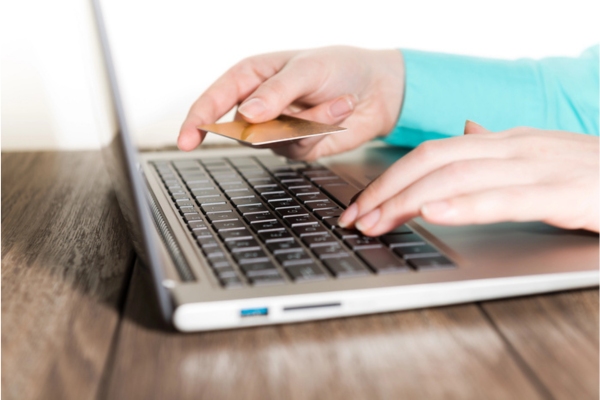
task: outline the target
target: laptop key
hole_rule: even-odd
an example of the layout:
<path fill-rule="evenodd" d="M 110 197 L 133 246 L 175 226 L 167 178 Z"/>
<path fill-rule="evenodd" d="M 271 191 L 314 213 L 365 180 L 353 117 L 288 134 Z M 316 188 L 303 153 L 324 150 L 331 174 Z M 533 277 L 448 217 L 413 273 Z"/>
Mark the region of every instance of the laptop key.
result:
<path fill-rule="evenodd" d="M 185 220 L 189 222 L 193 221 L 202 220 L 202 217 L 197 213 L 188 213 L 183 216 L 183 217 Z"/>
<path fill-rule="evenodd" d="M 241 251 L 233 254 L 233 256 L 239 264 L 247 264 L 268 261 L 269 259 L 267 255 L 262 249 L 257 250 Z"/>
<path fill-rule="evenodd" d="M 277 208 L 277 212 L 280 216 L 285 218 L 289 216 L 300 215 L 308 215 L 307 211 L 302 208 L 298 206 L 297 207 Z"/>
<path fill-rule="evenodd" d="M 259 233 L 259 238 L 266 243 L 270 243 L 282 241 L 289 241 L 293 240 L 293 236 L 290 233 L 283 229 L 275 231 L 270 231 Z"/>
<path fill-rule="evenodd" d="M 311 248 L 321 246 L 328 245 L 333 243 L 337 244 L 337 240 L 329 233 L 326 233 L 322 235 L 314 235 L 306 236 L 302 237 L 302 241 Z"/>
<path fill-rule="evenodd" d="M 240 267 L 243 272 L 249 277 L 253 276 L 276 275 L 280 275 L 276 268 L 274 264 L 270 261 L 263 261 L 265 262 L 260 262 L 249 264 L 242 264 Z"/>
<path fill-rule="evenodd" d="M 318 222 L 313 216 L 309 215 L 299 215 L 297 216 L 289 216 L 284 218 L 286 223 L 288 223 L 291 227 L 295 227 L 303 225 L 313 225 L 318 224 Z"/>
<path fill-rule="evenodd" d="M 271 177 L 269 173 L 261 169 L 252 169 L 248 170 L 244 170 L 240 171 L 241 175 L 248 179 L 262 177 L 269 178 Z"/>
<path fill-rule="evenodd" d="M 402 233 L 398 234 L 386 234 L 381 237 L 382 242 L 386 244 L 388 247 L 392 248 L 405 246 L 409 246 L 422 245 L 426 244 L 424 240 L 419 236 L 413 233 Z"/>
<path fill-rule="evenodd" d="M 241 280 L 236 276 L 237 277 L 224 278 L 220 279 L 220 282 L 222 286 L 228 289 L 235 288 L 239 288 L 243 287 L 243 284 Z"/>
<path fill-rule="evenodd" d="M 246 180 L 250 183 L 251 187 L 252 185 L 256 190 L 256 188 L 277 186 L 277 181 L 271 177 L 267 176 L 260 176 L 256 177 L 251 177 Z"/>
<path fill-rule="evenodd" d="M 243 183 L 243 181 L 241 177 L 237 175 L 233 174 L 228 174 L 224 175 L 213 175 L 213 179 L 218 182 L 220 186 L 227 184 L 239 184 Z"/>
<path fill-rule="evenodd" d="M 336 219 L 341 215 L 344 210 L 338 207 L 339 208 L 333 208 L 321 210 L 315 210 L 314 214 L 320 219 L 331 218 L 336 218 Z"/>
<path fill-rule="evenodd" d="M 336 175 L 335 174 L 324 167 L 316 169 L 306 169 L 303 171 L 303 175 L 309 178 L 309 179 L 314 178 L 331 176 L 336 177 Z"/>
<path fill-rule="evenodd" d="M 247 228 L 228 230 L 219 231 L 219 235 L 223 241 L 227 242 L 230 241 L 243 240 L 252 239 L 252 236 L 250 232 Z"/>
<path fill-rule="evenodd" d="M 276 217 L 270 212 L 265 212 L 263 213 L 247 214 L 243 216 L 246 220 L 246 221 L 252 224 L 260 222 L 275 221 Z"/>
<path fill-rule="evenodd" d="M 400 272 L 408 272 L 410 269 L 404 260 L 398 258 L 388 249 L 384 247 L 378 248 L 356 250 L 357 255 L 377 273 L 381 274 L 385 273 Z"/>
<path fill-rule="evenodd" d="M 429 257 L 412 258 L 407 261 L 410 265 L 420 271 L 425 271 L 441 269 L 454 268 L 456 267 L 452 261 L 441 255 Z"/>
<path fill-rule="evenodd" d="M 226 242 L 226 246 L 230 252 L 234 253 L 242 251 L 247 251 L 260 250 L 259 243 L 255 239 L 252 238 L 248 239 L 243 239 L 232 241 Z"/>
<path fill-rule="evenodd" d="M 303 196 L 309 195 L 320 194 L 320 192 L 317 188 L 313 186 L 312 186 L 307 187 L 291 188 L 289 190 L 296 196 L 300 197 Z"/>
<path fill-rule="evenodd" d="M 249 205 L 241 205 L 237 207 L 239 212 L 243 215 L 258 213 L 264 213 L 270 211 L 262 204 L 251 204 Z"/>
<path fill-rule="evenodd" d="M 233 212 L 229 211 L 231 212 L 224 212 L 208 214 L 207 213 L 206 217 L 209 222 L 214 223 L 220 221 L 233 221 L 238 220 L 237 214 Z"/>
<path fill-rule="evenodd" d="M 212 196 L 219 194 L 220 194 L 220 192 L 212 187 L 206 187 L 204 188 L 191 190 L 192 194 L 197 198 L 207 197 Z"/>
<path fill-rule="evenodd" d="M 195 213 L 197 212 L 195 208 L 191 206 L 187 206 L 183 207 L 179 207 L 179 211 L 181 215 L 187 214 L 190 213 Z"/>
<path fill-rule="evenodd" d="M 280 200 L 291 199 L 291 196 L 284 192 L 280 192 L 276 193 L 268 193 L 262 194 L 262 197 L 268 201 L 269 202 Z"/>
<path fill-rule="evenodd" d="M 355 251 L 361 249 L 383 247 L 380 241 L 378 238 L 361 236 L 363 237 L 350 238 L 346 239 L 345 243 Z"/>
<path fill-rule="evenodd" d="M 248 196 L 235 197 L 231 197 L 230 200 L 235 206 L 248 205 L 258 205 L 262 204 L 258 198 L 256 196 L 252 195 L 248 195 Z"/>
<path fill-rule="evenodd" d="M 318 201 L 322 201 L 329 200 L 326 196 L 320 193 L 319 194 L 305 195 L 298 198 L 302 203 L 306 204 L 310 202 Z"/>
<path fill-rule="evenodd" d="M 323 262 L 332 273 L 337 277 L 343 278 L 344 277 L 351 277 L 355 276 L 368 275 L 369 272 L 363 265 L 353 258 L 349 257 L 345 257 L 343 258 L 332 258 L 324 259 Z"/>
<path fill-rule="evenodd" d="M 440 256 L 439 252 L 433 247 L 427 244 L 419 245 L 398 247 L 394 248 L 394 252 L 400 256 L 404 259 L 418 258 L 423 257 Z"/>
<path fill-rule="evenodd" d="M 284 230 L 285 228 L 279 221 L 275 220 L 270 220 L 272 221 L 262 222 L 257 222 L 252 224 L 252 228 L 258 232 L 259 233 L 270 231 L 279 230 Z"/>
<path fill-rule="evenodd" d="M 357 238 L 357 237 L 362 234 L 357 230 L 348 229 L 342 228 L 336 228 L 333 232 L 335 235 L 342 239 Z"/>
<path fill-rule="evenodd" d="M 254 188 L 256 192 L 262 195 L 281 193 L 285 193 L 282 187 L 277 184 L 268 184 L 270 185 L 255 186 Z"/>
<path fill-rule="evenodd" d="M 206 229 L 207 227 L 207 225 L 202 221 L 192 221 L 188 223 L 188 225 L 191 230 L 198 229 Z"/>
<path fill-rule="evenodd" d="M 206 235 L 204 236 L 197 236 L 196 239 L 198 243 L 202 248 L 207 247 L 218 247 L 218 243 L 215 239 L 215 238 L 210 235 Z"/>
<path fill-rule="evenodd" d="M 293 265 L 304 264 L 312 263 L 313 261 L 311 257 L 302 249 L 299 251 L 291 252 L 276 254 L 275 256 L 280 263 L 285 267 Z"/>
<path fill-rule="evenodd" d="M 326 227 L 332 230 L 337 229 L 341 228 L 340 227 L 338 224 L 338 217 L 324 217 L 322 220 Z"/>
<path fill-rule="evenodd" d="M 185 183 L 190 187 L 191 186 L 195 188 L 200 187 L 210 186 L 211 182 L 207 179 L 203 178 L 199 178 L 193 179 L 195 178 L 191 179 L 185 179 Z"/>
<path fill-rule="evenodd" d="M 299 243 L 294 240 L 288 241 L 280 241 L 272 242 L 267 244 L 267 248 L 275 255 L 283 253 L 299 251 L 303 250 Z"/>
<path fill-rule="evenodd" d="M 217 221 L 213 223 L 214 228 L 220 233 L 223 231 L 234 229 L 240 229 L 245 228 L 245 225 L 239 220 L 229 220 L 227 221 Z"/>
<path fill-rule="evenodd" d="M 291 178 L 289 179 L 283 179 L 281 180 L 281 184 L 289 189 L 299 188 L 304 187 L 311 187 L 313 186 L 309 181 L 304 178 Z"/>
<path fill-rule="evenodd" d="M 311 264 L 296 265 L 286 268 L 286 271 L 293 281 L 298 282 L 306 282 L 326 279 L 327 275 L 314 263 L 309 263 Z"/>
<path fill-rule="evenodd" d="M 224 201 L 225 200 L 222 194 L 216 194 L 214 195 L 207 196 L 201 197 L 196 197 L 196 201 L 199 205 L 210 204 L 219 203 Z"/>
<path fill-rule="evenodd" d="M 233 158 L 227 158 L 228 161 L 233 165 L 237 167 L 242 166 L 246 167 L 249 166 L 255 166 L 257 165 L 253 158 L 251 157 L 237 157 Z"/>
<path fill-rule="evenodd" d="M 202 211 L 206 214 L 208 214 L 220 212 L 232 212 L 233 210 L 232 206 L 228 204 L 224 203 L 218 204 L 211 203 L 213 204 L 205 204 L 201 206 Z"/>
<path fill-rule="evenodd" d="M 224 259 L 222 260 L 212 260 L 211 259 L 210 264 L 214 271 L 222 270 L 233 269 L 232 265 L 228 260 Z"/>
<path fill-rule="evenodd" d="M 288 199 L 284 200 L 276 201 L 268 203 L 276 210 L 278 210 L 281 208 L 285 208 L 298 206 L 301 204 L 296 201 L 297 200 L 291 199 Z"/>
<path fill-rule="evenodd" d="M 337 243 L 333 243 L 325 245 L 310 248 L 321 260 L 328 258 L 333 258 L 348 257 L 350 254 Z"/>
<path fill-rule="evenodd" d="M 245 187 L 243 188 L 239 188 L 224 190 L 225 195 L 230 199 L 241 196 L 248 195 L 252 194 L 252 193 L 249 188 Z"/>
<path fill-rule="evenodd" d="M 215 271 L 217 275 L 220 279 L 228 278 L 232 278 L 237 277 L 237 274 L 235 270 L 231 269 L 225 269 L 221 270 Z"/>
<path fill-rule="evenodd" d="M 313 211 L 321 209 L 335 208 L 339 208 L 337 205 L 330 200 L 326 199 L 328 200 L 322 200 L 312 201 L 305 203 L 305 205 L 309 210 Z"/>
<path fill-rule="evenodd" d="M 326 234 L 328 233 L 326 229 L 322 226 L 320 224 L 316 224 L 314 225 L 305 225 L 293 227 L 292 229 L 295 233 L 301 237 L 313 235 L 319 235 Z"/>
<path fill-rule="evenodd" d="M 313 180 L 313 184 L 314 184 L 320 188 L 321 188 L 326 185 L 329 187 L 336 185 L 338 185 L 343 186 L 348 184 L 347 182 L 342 179 L 338 177 L 332 177 L 325 179 L 325 178 Z"/>

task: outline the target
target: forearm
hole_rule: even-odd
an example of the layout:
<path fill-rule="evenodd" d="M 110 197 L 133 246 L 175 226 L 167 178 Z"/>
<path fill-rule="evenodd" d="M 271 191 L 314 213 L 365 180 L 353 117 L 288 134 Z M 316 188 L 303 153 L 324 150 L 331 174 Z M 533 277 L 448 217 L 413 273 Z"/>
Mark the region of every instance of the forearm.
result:
<path fill-rule="evenodd" d="M 510 61 L 403 50 L 406 75 L 406 84 L 402 109 L 396 127 L 385 139 L 388 143 L 413 147 L 426 140 L 463 134 L 465 119 L 473 120 L 494 131 L 504 130 L 517 126 L 527 126 L 545 129 L 563 130 L 598 135 L 598 47 L 594 46 L 577 58 L 548 58 L 540 60 L 523 59 Z"/>

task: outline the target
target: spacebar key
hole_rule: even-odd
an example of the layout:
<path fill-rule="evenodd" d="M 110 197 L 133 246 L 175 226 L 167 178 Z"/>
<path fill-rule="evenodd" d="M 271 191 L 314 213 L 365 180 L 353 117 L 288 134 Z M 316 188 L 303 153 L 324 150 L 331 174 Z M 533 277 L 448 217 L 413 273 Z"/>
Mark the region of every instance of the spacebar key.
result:
<path fill-rule="evenodd" d="M 337 184 L 333 184 L 331 185 L 324 185 L 320 187 L 324 192 L 335 200 L 339 203 L 345 206 L 349 205 L 351 200 L 355 194 L 360 190 L 348 184 L 341 185 Z"/>

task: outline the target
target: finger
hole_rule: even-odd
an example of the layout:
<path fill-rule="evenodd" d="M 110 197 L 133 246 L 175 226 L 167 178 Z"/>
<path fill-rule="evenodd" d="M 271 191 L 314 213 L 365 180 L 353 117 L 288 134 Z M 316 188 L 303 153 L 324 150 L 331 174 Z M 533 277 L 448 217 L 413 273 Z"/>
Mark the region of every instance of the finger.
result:
<path fill-rule="evenodd" d="M 574 199 L 567 193 L 557 197 L 557 188 L 549 185 L 524 185 L 522 186 L 511 186 L 462 195 L 426 204 L 421 209 L 421 214 L 426 221 L 437 224 L 448 225 L 483 224 L 507 221 L 521 222 L 530 221 L 544 221 L 565 228 L 571 228 L 572 222 L 568 218 L 557 220 L 555 216 L 564 214 L 565 209 Z"/>
<path fill-rule="evenodd" d="M 248 122 L 255 123 L 267 121 L 275 118 L 281 114 L 290 104 L 301 98 L 318 90 L 322 84 L 319 74 L 325 75 L 324 71 L 316 71 L 313 69 L 303 68 L 301 64 L 291 61 L 284 66 L 279 72 L 268 79 L 263 83 L 239 106 L 238 111 Z"/>
<path fill-rule="evenodd" d="M 298 141 L 288 148 L 280 148 L 276 150 L 277 153 L 293 159 L 309 161 L 313 161 L 320 158 L 354 149 L 373 138 L 376 131 L 373 125 L 373 120 L 359 115 L 355 112 L 350 117 L 343 121 L 342 126 L 348 129 L 344 131 L 314 138 L 309 138 Z"/>
<path fill-rule="evenodd" d="M 418 180 L 405 189 L 383 203 L 377 208 L 379 217 L 377 220 L 371 215 L 373 211 L 362 217 L 356 223 L 356 227 L 364 233 L 371 235 L 379 235 L 389 231 L 397 226 L 418 215 L 423 204 L 439 200 L 501 187 L 520 185 L 529 185 L 544 179 L 544 168 L 549 167 L 545 164 L 539 164 L 531 165 L 525 161 L 517 159 L 503 160 L 489 159 L 471 160 L 454 162 L 438 169 Z"/>
<path fill-rule="evenodd" d="M 467 119 L 465 125 L 464 130 L 464 134 L 466 135 L 470 134 L 485 133 L 490 133 L 492 132 L 482 126 L 472 121 L 468 120 Z"/>
<path fill-rule="evenodd" d="M 354 110 L 358 101 L 357 97 L 351 94 L 347 94 L 333 99 L 303 111 L 294 114 L 295 117 L 330 125 L 336 125 L 340 123 L 350 116 Z"/>
<path fill-rule="evenodd" d="M 357 219 L 370 212 L 399 192 L 403 190 L 414 182 L 435 170 L 455 161 L 486 158 L 507 158 L 511 153 L 511 149 L 501 142 L 490 147 L 489 140 L 496 134 L 477 134 L 479 135 L 457 137 L 446 139 L 429 141 L 422 144 L 388 168 L 381 176 L 371 183 L 357 199 L 340 217 L 340 226 L 350 227 Z"/>
<path fill-rule="evenodd" d="M 206 133 L 198 130 L 197 126 L 215 122 L 256 89 L 262 83 L 281 69 L 293 54 L 293 52 L 281 52 L 255 57 L 245 60 L 233 67 L 213 83 L 193 104 L 180 130 L 178 141 L 179 149 L 187 151 L 191 150 L 201 143 Z"/>

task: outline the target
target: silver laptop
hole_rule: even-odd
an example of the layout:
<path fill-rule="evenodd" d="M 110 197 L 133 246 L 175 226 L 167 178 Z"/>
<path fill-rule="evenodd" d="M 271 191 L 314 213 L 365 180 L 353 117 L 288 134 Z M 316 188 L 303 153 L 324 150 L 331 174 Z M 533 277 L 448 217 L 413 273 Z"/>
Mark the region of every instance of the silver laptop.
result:
<path fill-rule="evenodd" d="M 355 194 L 407 151 L 374 143 L 350 153 L 322 159 L 317 163 L 290 162 L 269 152 L 245 147 L 181 152 L 140 152 L 134 147 L 124 114 L 99 1 L 93 0 L 109 85 L 112 91 L 115 132 L 103 141 L 106 165 L 138 256 L 151 272 L 163 317 L 181 331 L 197 331 L 294 322 L 444 305 L 599 285 L 599 235 L 581 231 L 565 231 L 540 223 L 508 223 L 482 226 L 450 227 L 433 226 L 416 219 L 379 238 L 368 238 L 337 226 L 337 218 Z"/>

